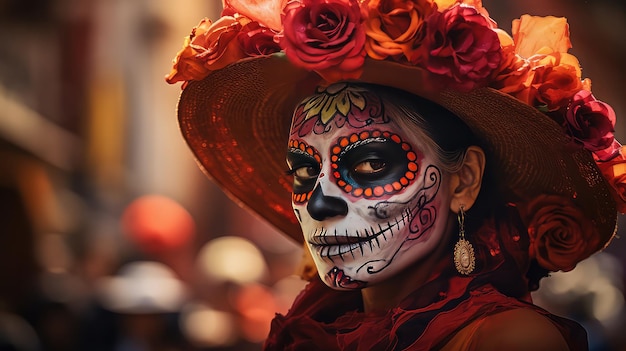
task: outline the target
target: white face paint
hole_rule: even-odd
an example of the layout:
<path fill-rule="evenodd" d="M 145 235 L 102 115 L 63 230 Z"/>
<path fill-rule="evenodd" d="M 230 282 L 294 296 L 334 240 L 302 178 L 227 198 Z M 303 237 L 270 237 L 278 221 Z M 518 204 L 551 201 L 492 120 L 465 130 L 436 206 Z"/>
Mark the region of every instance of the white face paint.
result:
<path fill-rule="evenodd" d="M 304 237 L 322 279 L 328 286 L 338 289 L 356 289 L 383 282 L 432 253 L 444 236 L 448 217 L 449 199 L 446 187 L 442 185 L 442 174 L 433 153 L 408 136 L 409 131 L 403 130 L 386 114 L 381 99 L 363 88 L 337 84 L 329 87 L 326 91 L 304 101 L 295 111 L 292 125 L 287 158 L 294 179 L 293 208 L 301 224 Z"/>

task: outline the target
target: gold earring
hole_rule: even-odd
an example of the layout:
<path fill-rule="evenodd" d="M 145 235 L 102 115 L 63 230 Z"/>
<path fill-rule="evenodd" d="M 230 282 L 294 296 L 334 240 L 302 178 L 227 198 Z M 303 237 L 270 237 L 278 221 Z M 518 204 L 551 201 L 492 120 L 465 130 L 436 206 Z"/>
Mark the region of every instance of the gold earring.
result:
<path fill-rule="evenodd" d="M 455 267 L 460 274 L 465 275 L 469 275 L 475 268 L 475 258 L 474 249 L 470 242 L 465 239 L 465 230 L 464 226 L 465 216 L 464 206 L 462 204 L 457 216 L 459 227 L 459 239 L 455 245 L 454 252 L 454 259 Z"/>

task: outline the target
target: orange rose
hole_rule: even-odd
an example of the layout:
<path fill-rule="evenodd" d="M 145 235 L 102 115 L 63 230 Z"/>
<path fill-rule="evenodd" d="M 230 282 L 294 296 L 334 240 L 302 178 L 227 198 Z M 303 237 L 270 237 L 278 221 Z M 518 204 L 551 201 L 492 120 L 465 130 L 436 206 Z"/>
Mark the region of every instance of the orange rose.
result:
<path fill-rule="evenodd" d="M 391 57 L 397 61 L 406 60 L 414 64 L 421 61 L 421 56 L 420 44 L 424 36 L 424 20 L 435 8 L 431 0 L 369 0 L 365 6 L 369 18 L 366 24 L 366 33 L 367 37 L 365 48 L 369 56 L 375 59 L 381 60 Z"/>
<path fill-rule="evenodd" d="M 514 20 L 512 26 L 513 40 L 504 32 L 496 29 L 503 47 L 504 60 L 495 77 L 492 87 L 510 94 L 525 103 L 545 111 L 554 111 L 567 106 L 570 99 L 581 89 L 590 90 L 590 80 L 581 81 L 581 71 L 579 63 L 576 57 L 567 53 L 571 46 L 569 35 L 569 27 L 565 18 L 549 16 L 543 17 L 524 15 L 519 19 Z"/>
<path fill-rule="evenodd" d="M 503 92 L 514 96 L 521 100 L 525 100 L 524 95 L 528 95 L 530 82 L 529 81 L 530 66 L 527 60 L 515 53 L 515 46 L 511 37 L 504 31 L 500 29 L 494 29 L 498 35 L 502 49 L 503 59 L 490 86 Z"/>
<path fill-rule="evenodd" d="M 237 0 L 223 0 L 224 8 L 227 9 L 233 9 L 233 12 L 236 12 L 248 18 L 276 31 L 280 31 L 282 27 L 280 15 L 287 1 L 285 0 L 257 0 L 253 1 Z"/>
<path fill-rule="evenodd" d="M 437 6 L 437 8 L 439 11 L 443 11 L 449 8 L 458 3 L 460 3 L 463 1 L 459 0 L 434 0 L 434 4 L 435 2 Z"/>
<path fill-rule="evenodd" d="M 512 32 L 516 47 L 516 53 L 525 58 L 528 58 L 540 52 L 548 53 L 555 52 L 566 53 L 571 46 L 569 35 L 569 28 L 566 18 L 559 18 L 551 16 L 543 17 L 524 15 L 519 19 L 514 20 L 512 24 Z"/>
<path fill-rule="evenodd" d="M 549 111 L 554 111 L 567 106 L 571 98 L 579 91 L 583 88 L 581 77 L 581 69 L 578 61 L 575 56 L 565 53 L 557 52 L 553 52 L 549 54 L 537 54 L 529 59 L 532 77 L 531 89 L 529 99 L 525 102 L 532 106 L 546 109 Z"/>
<path fill-rule="evenodd" d="M 582 211 L 578 208 L 567 198 L 553 195 L 541 195 L 530 202 L 526 208 L 521 211 L 525 217 L 531 242 L 530 249 L 530 256 L 535 258 L 542 267 L 552 271 L 568 271 L 573 269 L 577 263 L 586 258 L 598 249 L 599 240 L 597 230 L 591 221 L 587 220 Z"/>
<path fill-rule="evenodd" d="M 616 203 L 618 211 L 621 213 L 626 213 L 626 146 L 622 146 L 619 150 L 619 152 L 617 156 L 608 161 L 602 162 L 596 162 L 604 177 L 609 183 L 611 192 Z"/>
<path fill-rule="evenodd" d="M 482 5 L 482 0 L 433 0 L 433 2 L 437 5 L 437 9 L 441 12 L 442 12 L 457 4 L 463 4 L 471 6 L 475 8 L 480 12 L 484 9 Z"/>
<path fill-rule="evenodd" d="M 497 26 L 496 22 L 490 18 L 490 16 L 486 8 L 484 8 L 482 4 L 482 0 L 432 0 L 437 6 L 438 11 L 442 12 L 457 4 L 461 4 L 468 5 L 475 8 L 477 11 L 487 19 L 492 28 L 496 28 Z"/>
<path fill-rule="evenodd" d="M 221 68 L 246 56 L 240 47 L 236 38 L 242 27 L 251 21 L 243 17 L 224 16 L 214 23 L 205 18 L 193 29 L 191 34 L 185 39 L 182 50 L 178 52 L 173 62 L 173 69 L 166 78 L 167 82 L 171 84 L 181 81 L 200 80 L 206 77 L 210 72 Z"/>
<path fill-rule="evenodd" d="M 197 26 L 193 28 L 191 34 L 185 38 L 183 47 L 177 54 L 173 61 L 173 68 L 169 75 L 166 76 L 166 81 L 171 84 L 181 81 L 193 80 L 194 79 L 198 80 L 202 79 L 208 75 L 209 70 L 205 68 L 202 62 L 195 59 L 200 50 L 198 50 L 192 46 L 192 40 L 198 35 L 200 35 L 206 32 L 212 23 L 208 18 L 204 18 Z"/>

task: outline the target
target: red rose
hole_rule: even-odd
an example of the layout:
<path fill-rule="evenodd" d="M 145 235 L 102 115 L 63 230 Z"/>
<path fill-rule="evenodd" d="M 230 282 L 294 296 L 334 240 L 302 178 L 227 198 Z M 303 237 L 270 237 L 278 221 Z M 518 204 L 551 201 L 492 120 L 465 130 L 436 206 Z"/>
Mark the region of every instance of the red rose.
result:
<path fill-rule="evenodd" d="M 274 40 L 275 32 L 268 28 L 262 26 L 257 22 L 251 22 L 244 26 L 238 36 L 239 43 L 244 53 L 249 56 L 268 55 L 277 52 L 281 50 L 280 46 Z"/>
<path fill-rule="evenodd" d="M 500 65 L 502 58 L 501 48 L 497 33 L 491 29 L 490 25 L 486 18 L 473 7 L 460 4 L 454 6 L 443 12 L 435 12 L 427 20 L 427 34 L 425 46 L 428 51 L 426 69 L 435 74 L 446 78 L 456 89 L 469 90 L 484 85 L 487 80 Z"/>
<path fill-rule="evenodd" d="M 284 50 L 287 57 L 293 64 L 307 69 L 316 71 L 329 81 L 334 81 L 342 79 L 356 78 L 360 76 L 365 56 L 364 46 L 365 38 L 365 31 L 362 22 L 358 0 L 293 0 L 285 6 L 282 19 L 283 25 L 283 31 L 279 39 L 279 44 Z"/>
<path fill-rule="evenodd" d="M 584 214 L 567 198 L 554 195 L 541 195 L 530 202 L 523 212 L 527 223 L 530 240 L 530 256 L 535 258 L 542 267 L 552 271 L 568 271 L 573 269 L 577 263 L 586 258 L 598 249 L 599 240 L 597 230 L 591 221 L 587 220 Z"/>
<path fill-rule="evenodd" d="M 609 160 L 602 162 L 596 162 L 603 175 L 609 184 L 612 195 L 617 205 L 617 210 L 621 213 L 626 213 L 626 147 L 622 146 L 619 150 L 618 155 Z"/>
<path fill-rule="evenodd" d="M 415 64 L 421 61 L 423 52 L 419 50 L 425 33 L 425 20 L 436 8 L 430 0 L 370 0 L 365 4 L 368 12 L 368 19 L 366 23 L 366 32 L 367 36 L 366 49 L 369 57 L 381 60 L 391 57 L 397 61 L 408 61 Z"/>
<path fill-rule="evenodd" d="M 565 115 L 565 126 L 568 133 L 576 143 L 581 144 L 586 149 L 590 151 L 598 151 L 603 150 L 611 146 L 614 140 L 614 129 L 616 118 L 614 110 L 606 103 L 596 100 L 592 94 L 586 90 L 580 90 L 573 98 Z"/>

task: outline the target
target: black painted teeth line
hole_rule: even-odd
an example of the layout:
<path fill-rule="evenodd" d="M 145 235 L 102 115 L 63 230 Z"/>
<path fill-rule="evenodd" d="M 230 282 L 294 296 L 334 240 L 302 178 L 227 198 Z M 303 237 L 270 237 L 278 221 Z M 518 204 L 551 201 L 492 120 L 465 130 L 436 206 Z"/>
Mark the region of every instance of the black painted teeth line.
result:
<path fill-rule="evenodd" d="M 385 241 L 387 241 L 386 235 L 385 232 L 380 224 L 378 224 L 378 226 L 379 230 Z"/>
<path fill-rule="evenodd" d="M 392 221 L 388 221 L 385 227 L 378 224 L 379 231 L 377 233 L 371 225 L 369 229 L 370 233 L 367 229 L 363 229 L 362 233 L 357 230 L 356 234 L 358 238 L 370 238 L 369 240 L 363 241 L 358 241 L 358 245 L 354 245 L 355 243 L 348 243 L 339 245 L 338 251 L 331 256 L 331 247 L 338 245 L 325 246 L 320 250 L 320 255 L 332 261 L 331 257 L 338 255 L 341 260 L 345 260 L 343 256 L 349 252 L 354 259 L 355 255 L 354 251 L 358 248 L 361 254 L 364 255 L 364 244 L 369 244 L 370 252 L 374 253 L 374 240 L 377 247 L 380 249 L 382 245 L 378 237 L 382 235 L 384 242 L 388 241 L 387 234 L 388 234 L 393 238 L 396 230 L 398 231 L 409 223 L 412 216 L 408 208 L 402 212 L 401 217 L 397 217 Z M 322 245 L 330 245 L 327 240 L 328 232 L 325 228 L 320 228 L 315 230 L 314 234 L 318 239 Z M 332 235 L 336 237 L 340 235 L 335 229 Z M 344 235 L 349 236 L 348 230 L 346 227 Z M 347 247 L 347 250 L 343 251 L 341 247 Z"/>

